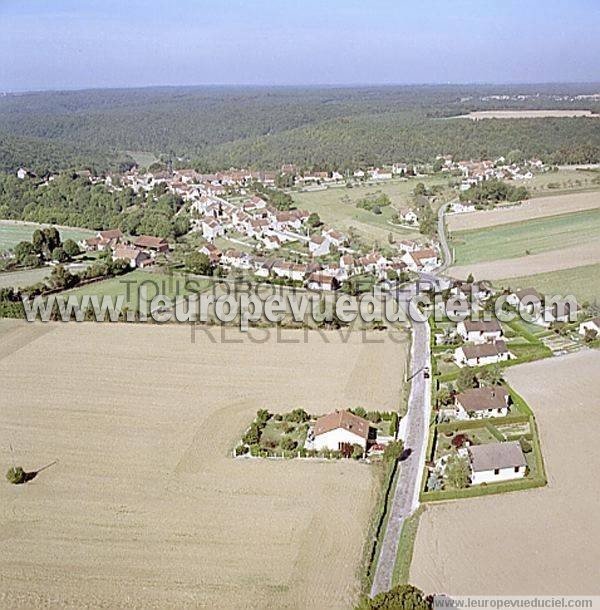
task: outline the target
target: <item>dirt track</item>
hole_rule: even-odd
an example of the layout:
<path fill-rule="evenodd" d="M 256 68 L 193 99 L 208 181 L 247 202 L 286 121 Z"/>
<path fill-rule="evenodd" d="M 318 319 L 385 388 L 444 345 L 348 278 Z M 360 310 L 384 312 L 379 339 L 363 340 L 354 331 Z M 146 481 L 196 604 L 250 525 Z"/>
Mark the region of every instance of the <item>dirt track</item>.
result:
<path fill-rule="evenodd" d="M 453 595 L 470 594 L 495 595 L 600 595 L 597 542 L 600 538 L 600 527 L 597 516 L 600 493 L 595 477 L 600 466 L 595 423 L 598 409 L 597 376 L 600 365 L 600 351 L 587 351 L 561 358 L 545 360 L 512 368 L 507 371 L 508 382 L 530 403 L 536 414 L 549 483 L 547 488 L 465 500 L 429 506 L 420 521 L 411 573 L 411 582 L 429 592 L 443 592 Z"/>
<path fill-rule="evenodd" d="M 357 333 L 345 344 L 328 332 L 329 345 L 313 333 L 307 343 L 212 343 L 200 334 L 192 345 L 187 327 L 89 324 L 54 324 L 49 331 L 34 337 L 28 327 L 20 334 L 4 326 L 0 332 L 11 337 L 11 348 L 0 355 L 0 430 L 0 463 L 5 470 L 13 459 L 7 445 L 14 445 L 14 460 L 30 472 L 56 459 L 60 460 L 23 487 L 0 482 L 0 607 L 192 607 L 247 608 L 351 607 L 356 600 L 359 565 L 374 492 L 373 468 L 352 462 L 234 461 L 228 454 L 258 408 L 285 410 L 300 406 L 316 412 L 360 405 L 373 409 L 396 406 L 406 345 L 391 342 L 364 344 Z M 284 340 L 302 340 L 302 333 L 287 331 Z M 239 342 L 241 334 L 229 330 L 228 339 Z M 368 336 L 381 341 L 384 333 Z"/>

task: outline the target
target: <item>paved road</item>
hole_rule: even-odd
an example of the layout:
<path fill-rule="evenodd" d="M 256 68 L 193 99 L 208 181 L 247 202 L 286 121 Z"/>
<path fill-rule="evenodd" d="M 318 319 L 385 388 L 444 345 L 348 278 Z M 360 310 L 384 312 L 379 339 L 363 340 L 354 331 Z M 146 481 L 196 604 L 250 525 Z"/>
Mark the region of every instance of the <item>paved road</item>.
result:
<path fill-rule="evenodd" d="M 431 380 L 424 377 L 423 369 L 430 366 L 429 326 L 427 322 L 413 322 L 413 336 L 411 352 L 411 375 L 415 375 L 412 382 L 407 414 L 401 421 L 399 436 L 403 439 L 405 448 L 410 449 L 411 453 L 407 459 L 399 464 L 400 471 L 390 508 L 390 513 L 382 542 L 371 591 L 371 597 L 392 587 L 392 578 L 402 526 L 405 518 L 414 512 L 418 506 L 418 501 L 425 459 L 431 404 Z M 399 301 L 407 301 L 414 293 L 414 285 L 407 290 L 398 293 Z"/>
<path fill-rule="evenodd" d="M 445 229 L 445 215 L 446 209 L 454 202 L 450 202 L 441 206 L 438 211 L 438 235 L 442 252 L 443 261 L 441 266 L 435 271 L 441 272 L 451 265 L 452 261 L 451 252 L 447 240 Z"/>
<path fill-rule="evenodd" d="M 405 518 L 411 515 L 418 507 L 426 454 L 431 408 L 431 380 L 424 377 L 423 369 L 431 365 L 430 342 L 430 330 L 427 322 L 412 321 L 411 375 L 413 376 L 407 414 L 401 421 L 399 435 L 402 439 L 406 448 L 411 450 L 410 456 L 399 464 L 400 471 L 390 508 L 390 512 L 382 543 L 371 590 L 371 597 L 391 588 L 393 572 L 402 528 Z M 444 215 L 449 203 L 440 208 L 438 214 L 438 233 L 443 259 L 442 265 L 433 273 L 422 273 L 419 278 L 424 282 L 443 288 L 447 282 L 439 275 L 451 262 L 451 254 L 447 241 L 445 232 Z M 415 294 L 417 287 L 413 285 L 397 293 L 397 299 L 406 303 Z"/>

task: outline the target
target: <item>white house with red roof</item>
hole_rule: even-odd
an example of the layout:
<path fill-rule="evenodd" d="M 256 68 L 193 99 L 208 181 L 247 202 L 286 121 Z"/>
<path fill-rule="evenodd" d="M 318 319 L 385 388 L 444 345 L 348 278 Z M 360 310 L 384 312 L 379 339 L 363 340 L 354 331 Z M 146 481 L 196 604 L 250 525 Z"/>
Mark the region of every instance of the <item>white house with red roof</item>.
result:
<path fill-rule="evenodd" d="M 336 411 L 317 419 L 312 431 L 314 436 L 313 448 L 317 450 L 327 449 L 337 451 L 343 449 L 344 445 L 359 445 L 366 451 L 370 432 L 370 424 L 368 420 L 357 416 L 347 411 Z"/>

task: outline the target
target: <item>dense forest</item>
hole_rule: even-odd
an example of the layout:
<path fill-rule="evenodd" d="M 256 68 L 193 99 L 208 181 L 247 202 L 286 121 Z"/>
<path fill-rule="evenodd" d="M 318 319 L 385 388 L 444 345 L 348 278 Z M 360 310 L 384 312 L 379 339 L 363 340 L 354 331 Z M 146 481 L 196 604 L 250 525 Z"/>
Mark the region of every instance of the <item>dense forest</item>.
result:
<path fill-rule="evenodd" d="M 501 155 L 518 148 L 528 157 L 539 157 L 551 163 L 579 163 L 600 161 L 600 118 L 525 119 L 472 121 L 454 117 L 473 110 L 500 108 L 574 108 L 600 111 L 600 100 L 575 96 L 599 93 L 600 85 L 452 86 L 317 88 L 184 87 L 7 94 L 0 97 L 0 170 L 13 171 L 22 165 L 38 173 L 84 166 L 99 172 L 126 169 L 133 161 L 125 151 L 145 151 L 178 164 L 191 164 L 204 171 L 239 166 L 268 169 L 288 162 L 321 169 L 345 168 L 398 161 L 431 161 L 438 154 L 452 154 L 458 158 L 477 158 Z"/>

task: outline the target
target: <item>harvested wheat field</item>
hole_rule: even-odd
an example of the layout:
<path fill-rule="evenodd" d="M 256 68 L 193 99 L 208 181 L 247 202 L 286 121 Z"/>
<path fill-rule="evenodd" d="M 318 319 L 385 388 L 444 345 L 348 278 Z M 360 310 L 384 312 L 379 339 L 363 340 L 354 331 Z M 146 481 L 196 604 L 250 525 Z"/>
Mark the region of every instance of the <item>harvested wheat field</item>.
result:
<path fill-rule="evenodd" d="M 550 110 L 498 110 L 474 111 L 456 118 L 468 118 L 472 120 L 493 119 L 509 119 L 532 118 L 554 118 L 577 117 L 597 117 L 598 115 L 589 110 Z"/>
<path fill-rule="evenodd" d="M 600 192 L 588 192 L 570 195 L 560 195 L 536 198 L 525 201 L 517 205 L 499 206 L 493 209 L 459 214 L 451 214 L 446 217 L 449 230 L 453 231 L 470 230 L 525 221 L 532 219 L 600 208 Z"/>
<path fill-rule="evenodd" d="M 453 278 L 466 279 L 471 272 L 476 280 L 494 280 L 538 274 L 596 264 L 600 262 L 600 241 L 595 241 L 564 249 L 548 251 L 521 257 L 489 261 L 451 267 L 448 272 Z"/>
<path fill-rule="evenodd" d="M 578 353 L 511 368 L 506 373 L 509 382 L 529 403 L 535 411 L 549 483 L 545 488 L 465 500 L 429 506 L 420 521 L 411 571 L 411 582 L 427 591 L 445 592 L 451 595 L 472 594 L 541 595 L 600 595 L 600 582 L 598 578 L 600 526 L 597 517 L 600 489 L 594 476 L 600 467 L 600 458 L 597 448 L 597 412 L 599 407 L 597 374 L 600 367 L 600 351 L 583 351 Z"/>
<path fill-rule="evenodd" d="M 303 331 L 284 331 L 281 338 L 289 343 L 264 340 L 266 331 L 254 334 L 264 342 L 252 344 L 243 333 L 231 331 L 215 343 L 200 331 L 192 344 L 189 327 L 166 325 L 53 324 L 34 331 L 25 323 L 2 323 L 1 336 L 10 336 L 10 347 L 0 354 L 0 430 L 0 462 L 5 470 L 13 460 L 31 472 L 58 460 L 25 485 L 16 487 L 0 480 L 0 607 L 202 607 L 239 608 L 351 607 L 359 590 L 359 571 L 375 488 L 374 467 L 353 462 L 233 460 L 230 452 L 259 408 L 284 411 L 300 406 L 317 413 L 358 405 L 368 408 L 391 408 L 397 405 L 407 340 L 395 344 L 386 333 L 369 334 L 370 344 L 354 333 L 344 345 L 337 333 L 311 334 L 305 343 Z"/>

